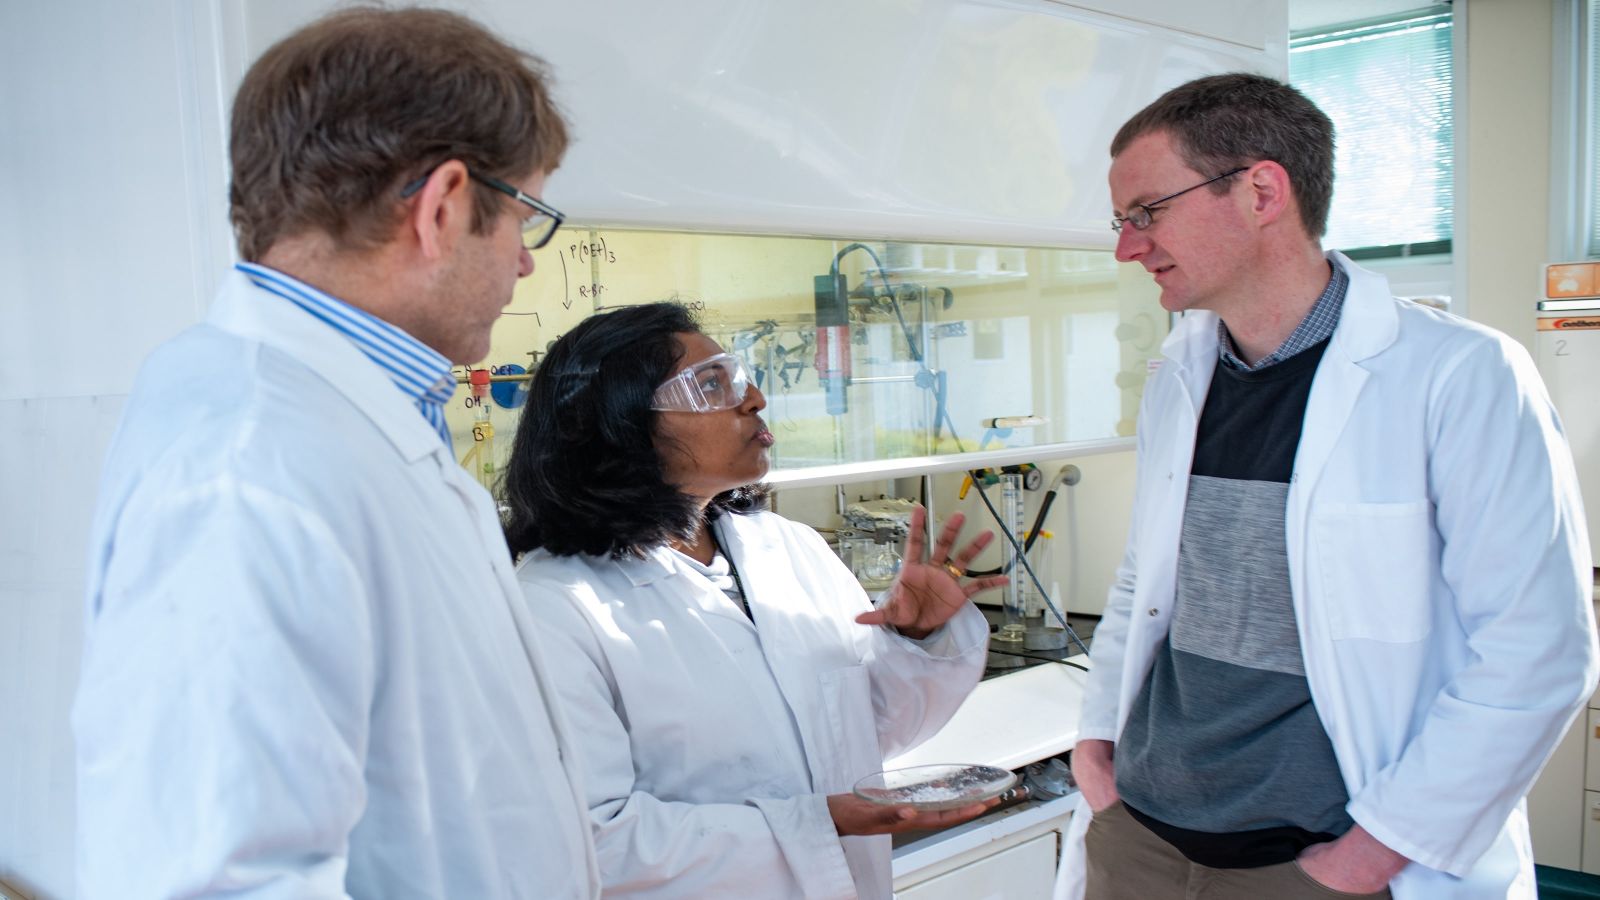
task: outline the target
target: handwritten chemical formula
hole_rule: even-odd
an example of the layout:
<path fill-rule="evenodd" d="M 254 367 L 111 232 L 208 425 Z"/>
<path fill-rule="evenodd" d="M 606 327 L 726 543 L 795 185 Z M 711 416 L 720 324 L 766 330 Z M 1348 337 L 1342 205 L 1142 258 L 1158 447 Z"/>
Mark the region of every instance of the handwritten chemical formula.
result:
<path fill-rule="evenodd" d="M 607 289 L 603 278 L 603 269 L 617 264 L 618 258 L 616 252 L 609 246 L 606 238 L 596 232 L 590 232 L 590 239 L 585 241 L 573 241 L 566 244 L 558 255 L 562 265 L 564 287 L 563 296 L 563 308 L 570 309 L 576 297 L 598 303 Z"/>

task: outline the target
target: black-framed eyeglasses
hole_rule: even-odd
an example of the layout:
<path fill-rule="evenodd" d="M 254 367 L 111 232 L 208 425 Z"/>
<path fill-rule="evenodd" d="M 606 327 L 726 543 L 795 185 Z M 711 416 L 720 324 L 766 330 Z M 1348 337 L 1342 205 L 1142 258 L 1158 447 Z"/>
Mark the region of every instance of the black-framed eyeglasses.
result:
<path fill-rule="evenodd" d="M 1124 223 L 1130 225 L 1137 231 L 1143 231 L 1153 223 L 1153 213 L 1166 208 L 1160 205 L 1192 191 L 1245 171 L 1250 167 L 1244 166 L 1228 171 L 1192 186 L 1160 198 L 1147 204 L 1137 204 L 1131 208 L 1126 216 L 1112 218 L 1111 227 L 1114 232 L 1121 233 Z"/>
<path fill-rule="evenodd" d="M 529 195 L 512 185 L 494 177 L 483 175 L 468 168 L 469 177 L 532 208 L 535 213 L 522 219 L 520 224 L 524 247 L 531 252 L 546 246 L 564 221 L 564 214 L 540 200 Z M 401 188 L 401 198 L 408 198 L 421 189 L 431 175 L 432 171 Z"/>

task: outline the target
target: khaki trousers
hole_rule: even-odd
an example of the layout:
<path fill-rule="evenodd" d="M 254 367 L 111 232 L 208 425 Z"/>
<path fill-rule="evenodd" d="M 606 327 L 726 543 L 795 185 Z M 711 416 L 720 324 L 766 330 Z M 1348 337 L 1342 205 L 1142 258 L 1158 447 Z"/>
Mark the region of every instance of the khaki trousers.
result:
<path fill-rule="evenodd" d="M 1086 834 L 1087 876 L 1085 900 L 1322 900 L 1358 897 L 1391 898 L 1388 888 L 1373 894 L 1353 894 L 1331 889 L 1311 879 L 1295 861 L 1252 869 L 1217 869 L 1193 863 L 1130 815 L 1120 802 L 1094 815 Z"/>

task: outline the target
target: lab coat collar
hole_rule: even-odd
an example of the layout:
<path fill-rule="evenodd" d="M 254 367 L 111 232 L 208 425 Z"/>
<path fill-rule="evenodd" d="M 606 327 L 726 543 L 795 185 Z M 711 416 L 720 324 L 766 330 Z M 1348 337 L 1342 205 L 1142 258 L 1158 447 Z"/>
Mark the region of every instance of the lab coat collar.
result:
<path fill-rule="evenodd" d="M 787 559 L 787 553 L 777 545 L 772 535 L 745 516 L 725 513 L 712 523 L 723 551 L 732 557 L 751 617 L 757 615 L 757 609 L 764 601 L 792 607 L 787 593 L 792 588 L 772 566 L 772 560 Z M 696 586 L 701 577 L 669 547 L 663 545 L 649 549 L 643 557 L 625 557 L 614 562 L 633 587 L 641 588 L 676 577 L 684 591 L 681 598 L 693 603 L 709 614 L 724 616 L 748 625 L 753 622 L 739 606 L 718 592 L 708 592 Z"/>
<path fill-rule="evenodd" d="M 268 345 L 293 357 L 319 375 L 373 422 L 409 464 L 446 449 L 438 434 L 382 370 L 346 338 L 299 307 L 259 287 L 239 270 L 228 271 L 207 318 L 210 324 L 225 331 Z"/>
<path fill-rule="evenodd" d="M 1350 277 L 1350 283 L 1340 316 L 1340 321 L 1329 346 L 1330 351 L 1338 353 L 1351 362 L 1359 362 L 1377 355 L 1392 345 L 1398 336 L 1399 312 L 1393 299 L 1387 279 L 1383 276 L 1357 266 L 1345 255 L 1336 251 L 1326 253 L 1329 260 L 1341 266 Z"/>
<path fill-rule="evenodd" d="M 758 554 L 767 552 L 775 546 L 773 538 L 768 529 L 759 528 L 752 520 L 752 516 L 733 513 L 723 513 L 712 525 L 718 529 L 718 536 L 722 539 L 724 548 L 735 555 L 736 559 L 741 559 L 748 553 Z"/>
<path fill-rule="evenodd" d="M 790 610 L 802 609 L 806 604 L 793 596 L 798 584 L 792 565 L 794 556 L 774 528 L 762 527 L 758 521 L 765 513 L 748 515 L 724 513 L 710 526 L 715 527 L 723 550 L 730 555 L 739 573 L 751 620 L 765 622 L 760 611 L 763 606 L 774 606 Z"/>
<path fill-rule="evenodd" d="M 770 558 L 772 541 L 764 531 L 743 520 L 747 517 L 731 513 L 724 513 L 708 526 L 715 528 L 723 549 L 731 555 L 742 580 L 748 585 L 752 578 L 760 579 L 761 575 L 747 569 L 757 568 L 746 564 L 746 560 L 754 558 Z M 672 549 L 663 545 L 648 549 L 643 557 L 625 556 L 615 562 L 634 587 L 642 587 L 683 571 Z"/>
<path fill-rule="evenodd" d="M 1386 278 L 1356 265 L 1339 251 L 1328 251 L 1325 255 L 1328 260 L 1344 269 L 1351 280 L 1341 310 L 1339 323 L 1328 348 L 1351 362 L 1358 362 L 1376 355 L 1394 343 L 1398 333 L 1398 312 L 1393 303 Z M 1163 356 L 1184 371 L 1209 376 L 1216 364 L 1218 315 L 1210 311 L 1201 310 L 1185 313 L 1162 343 Z"/>
<path fill-rule="evenodd" d="M 615 560 L 615 565 L 629 580 L 634 587 L 645 587 L 677 573 L 677 564 L 673 557 L 674 552 L 670 547 L 663 545 L 647 549 L 643 557 L 624 556 Z"/>
<path fill-rule="evenodd" d="M 635 589 L 648 589 L 654 586 L 660 597 L 674 597 L 675 601 L 695 606 L 707 614 L 725 617 L 746 625 L 753 624 L 742 608 L 719 591 L 706 589 L 709 583 L 679 553 L 668 546 L 662 545 L 648 549 L 643 557 L 623 557 L 612 562 Z M 751 567 L 742 562 L 748 559 L 748 554 L 735 549 L 731 538 L 723 541 L 724 550 L 733 556 L 746 603 L 753 610 L 758 589 L 752 586 Z M 719 528 L 719 539 L 726 538 L 729 532 Z"/>

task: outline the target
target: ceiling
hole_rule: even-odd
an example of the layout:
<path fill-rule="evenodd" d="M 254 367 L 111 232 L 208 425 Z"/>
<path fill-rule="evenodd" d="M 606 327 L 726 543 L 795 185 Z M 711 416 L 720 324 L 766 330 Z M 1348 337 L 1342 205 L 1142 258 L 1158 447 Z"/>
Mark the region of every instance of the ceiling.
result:
<path fill-rule="evenodd" d="M 1433 6 L 1447 6 L 1450 0 L 1289 0 L 1289 21 L 1291 34 L 1330 25 L 1356 21 Z"/>

